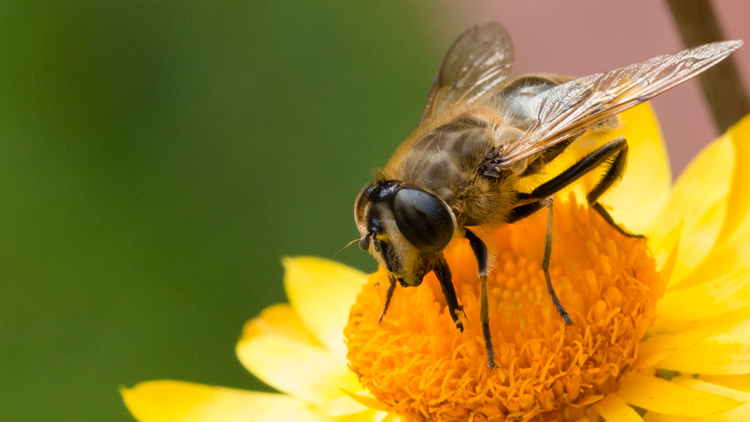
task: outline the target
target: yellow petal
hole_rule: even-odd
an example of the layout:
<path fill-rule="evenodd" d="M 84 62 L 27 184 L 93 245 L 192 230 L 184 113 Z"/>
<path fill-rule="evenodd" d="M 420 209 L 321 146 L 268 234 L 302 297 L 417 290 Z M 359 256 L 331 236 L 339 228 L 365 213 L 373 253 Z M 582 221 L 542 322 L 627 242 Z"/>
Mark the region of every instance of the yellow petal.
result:
<path fill-rule="evenodd" d="M 729 241 L 713 249 L 709 255 L 694 269 L 691 274 L 678 284 L 679 287 L 684 287 L 697 285 L 706 281 L 718 278 L 725 274 L 735 273 L 743 270 L 750 269 L 750 223 L 750 218 L 743 225 L 732 237 Z"/>
<path fill-rule="evenodd" d="M 680 256 L 673 276 L 677 281 L 689 273 L 712 248 L 719 233 L 725 212 L 726 199 L 732 179 L 732 172 L 735 157 L 733 144 L 729 138 L 721 138 L 709 145 L 693 160 L 676 182 L 672 195 L 645 233 L 650 238 L 661 239 L 682 220 L 683 224 L 681 236 Z M 699 235 L 701 239 L 692 238 Z"/>
<path fill-rule="evenodd" d="M 719 385 L 736 390 L 742 391 L 750 394 L 750 374 L 742 374 L 740 375 L 702 375 L 698 378 L 704 381 Z"/>
<path fill-rule="evenodd" d="M 608 133 L 609 141 L 623 135 L 628 142 L 629 150 L 628 166 L 622 181 L 602 198 L 602 203 L 612 208 L 611 213 L 616 221 L 634 233 L 643 233 L 667 200 L 671 191 L 672 180 L 668 157 L 659 126 L 650 104 L 646 103 L 626 111 L 620 115 L 623 126 L 615 133 Z"/>
<path fill-rule="evenodd" d="M 680 252 L 674 267 L 671 281 L 679 282 L 691 273 L 696 266 L 711 252 L 715 245 L 716 239 L 721 229 L 722 224 L 726 211 L 726 200 L 723 199 L 716 202 L 710 207 L 705 212 L 695 223 L 692 227 L 689 232 L 683 232 L 680 245 Z M 669 283 L 673 286 L 678 283 Z"/>
<path fill-rule="evenodd" d="M 634 406 L 664 414 L 683 416 L 702 416 L 719 414 L 738 407 L 740 403 L 730 398 L 719 395 L 699 391 L 673 383 L 664 379 L 640 374 L 629 374 L 622 382 L 616 394 L 626 402 Z"/>
<path fill-rule="evenodd" d="M 326 416 L 336 417 L 364 412 L 370 410 L 370 408 L 354 400 L 347 395 L 343 395 L 343 396 L 333 399 L 321 405 L 314 406 L 315 412 Z"/>
<path fill-rule="evenodd" d="M 734 146 L 735 154 L 735 159 L 734 172 L 731 186 L 728 197 L 728 207 L 724 225 L 718 239 L 719 243 L 727 240 L 748 216 L 750 209 L 750 116 L 747 116 L 731 128 L 724 136 L 729 138 Z"/>
<path fill-rule="evenodd" d="M 750 373 L 750 322 L 747 309 L 730 315 L 725 327 L 716 330 L 716 333 L 712 334 L 686 350 L 673 354 L 659 363 L 656 367 L 681 372 L 719 375 L 728 374 L 741 374 Z"/>
<path fill-rule="evenodd" d="M 747 116 L 720 139 L 721 142 L 733 144 L 735 161 L 730 190 L 726 199 L 726 215 L 714 249 L 693 270 L 679 285 L 684 286 L 693 286 L 718 277 L 723 274 L 732 273 L 742 269 L 750 268 L 750 116 Z"/>
<path fill-rule="evenodd" d="M 694 286 L 677 290 L 667 291 L 662 300 L 658 302 L 657 311 L 661 318 L 676 320 L 703 320 L 715 318 L 726 314 L 734 310 L 743 308 L 750 305 L 750 271 L 744 269 L 738 273 L 726 275 L 718 279 Z"/>
<path fill-rule="evenodd" d="M 241 341 L 237 346 L 237 354 L 243 365 L 260 379 L 274 388 L 308 402 L 320 405 L 344 395 L 338 387 L 343 387 L 356 391 L 361 388 L 356 376 L 347 366 L 346 361 L 334 356 L 327 350 L 274 334 L 263 334 L 246 341 Z"/>
<path fill-rule="evenodd" d="M 393 413 L 388 413 L 385 418 L 381 421 L 375 421 L 378 422 L 410 422 L 413 420 L 408 419 L 405 417 L 403 418 Z M 381 413 L 383 412 L 378 412 Z"/>
<path fill-rule="evenodd" d="M 355 414 L 342 416 L 335 419 L 334 422 L 394 422 L 399 420 L 398 418 L 394 419 L 389 415 L 385 413 L 372 410 L 367 411 Z"/>
<path fill-rule="evenodd" d="M 309 330 L 330 350 L 336 355 L 345 358 L 347 350 L 344 341 L 343 330 L 348 320 L 349 310 L 367 279 L 365 274 L 349 267 L 332 261 L 311 257 L 301 257 L 297 258 L 284 258 L 285 275 L 284 280 L 287 294 L 293 307 Z"/>
<path fill-rule="evenodd" d="M 733 389 L 688 377 L 681 376 L 673 379 L 672 381 L 678 384 L 700 391 L 720 395 L 731 398 L 742 404 L 741 406 L 714 417 L 696 418 L 696 422 L 731 421 L 745 422 L 750 420 L 750 393 L 745 392 Z"/>
<path fill-rule="evenodd" d="M 357 393 L 351 392 L 346 389 L 342 388 L 342 391 L 349 397 L 355 401 L 369 408 L 385 412 L 391 412 L 394 410 L 392 408 L 378 401 L 375 397 L 370 394 L 368 390 L 364 389 Z"/>
<path fill-rule="evenodd" d="M 680 416 L 659 414 L 654 412 L 649 411 L 644 415 L 643 420 L 646 422 L 695 422 L 696 418 L 691 417 L 687 416 Z M 709 416 L 705 418 L 716 418 L 712 416 Z"/>
<path fill-rule="evenodd" d="M 673 335 L 665 335 L 654 337 L 640 344 L 638 356 L 635 366 L 636 369 L 643 369 L 653 367 L 668 357 L 674 354 L 687 349 L 695 345 L 713 333 L 718 324 L 705 324 L 693 330 L 683 331 Z"/>
<path fill-rule="evenodd" d="M 317 346 L 321 346 L 314 336 L 305 326 L 289 304 L 277 304 L 269 307 L 262 311 L 259 316 L 247 322 L 243 328 L 242 339 L 247 340 L 262 334 L 276 334 L 302 342 Z"/>
<path fill-rule="evenodd" d="M 659 269 L 660 277 L 665 286 L 669 286 L 679 253 L 679 234 L 681 230 L 681 224 L 678 224 L 669 234 L 661 246 L 665 248 L 662 254 L 655 249 L 651 249 L 655 256 L 656 264 Z"/>
<path fill-rule="evenodd" d="M 173 421 L 188 422 L 269 422 L 322 422 L 327 420 L 310 411 L 305 403 L 286 395 L 253 392 L 175 381 L 152 381 L 139 384 L 130 389 L 124 387 L 120 390 L 127 408 L 139 422 L 169 422 Z"/>
<path fill-rule="evenodd" d="M 638 413 L 621 398 L 613 394 L 609 394 L 598 402 L 592 405 L 593 409 L 607 422 L 641 422 L 643 420 Z"/>

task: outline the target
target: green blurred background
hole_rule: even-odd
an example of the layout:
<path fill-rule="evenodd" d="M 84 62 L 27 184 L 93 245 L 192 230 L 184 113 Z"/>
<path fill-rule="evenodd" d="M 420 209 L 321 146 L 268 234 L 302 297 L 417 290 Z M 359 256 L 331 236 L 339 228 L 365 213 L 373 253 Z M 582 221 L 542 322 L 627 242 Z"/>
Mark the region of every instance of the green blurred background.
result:
<path fill-rule="evenodd" d="M 0 1 L 0 421 L 132 421 L 118 394 L 118 386 L 165 378 L 256 390 L 268 389 L 241 367 L 233 351 L 243 324 L 270 304 L 284 301 L 280 258 L 285 255 L 330 256 L 358 235 L 352 220 L 353 201 L 374 167 L 383 165 L 396 146 L 415 128 L 428 88 L 447 46 L 466 26 L 489 17 L 505 23 L 516 42 L 516 74 L 542 71 L 580 75 L 605 70 L 682 48 L 664 4 L 650 0 L 604 3 L 599 0 L 499 2 L 495 0 L 343 1 L 178 1 Z M 680 168 L 714 135 L 696 85 L 681 88 L 656 101 L 667 135 L 681 143 L 675 167 Z M 750 38 L 746 13 L 732 10 L 746 2 L 721 2 L 731 38 Z M 374 260 L 353 246 L 335 259 L 367 271 L 375 269 Z M 750 56 L 741 50 L 737 56 L 747 73 Z M 702 115 L 685 119 L 690 108 Z"/>
<path fill-rule="evenodd" d="M 443 47 L 432 50 L 427 12 L 407 2 L 381 1 L 350 7 L 347 2 L 149 1 L 8 1 L 0 3 L 0 364 L 0 421 L 132 421 L 119 396 L 118 386 L 164 378 L 251 389 L 267 389 L 239 365 L 233 350 L 244 322 L 272 303 L 283 301 L 281 256 L 306 254 L 329 257 L 358 234 L 352 220 L 353 200 L 375 166 L 380 165 L 415 126 Z M 374 260 L 354 247 L 340 254 L 337 259 L 365 270 L 374 270 Z"/>

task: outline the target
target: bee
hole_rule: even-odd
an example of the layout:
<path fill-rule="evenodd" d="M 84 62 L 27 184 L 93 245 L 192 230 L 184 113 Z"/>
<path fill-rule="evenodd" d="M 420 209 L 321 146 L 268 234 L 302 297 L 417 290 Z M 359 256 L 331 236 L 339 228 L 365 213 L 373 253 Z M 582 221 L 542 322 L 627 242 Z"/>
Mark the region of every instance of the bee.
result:
<path fill-rule="evenodd" d="M 509 79 L 514 53 L 513 44 L 505 28 L 497 22 L 487 22 L 470 28 L 457 39 L 445 57 L 430 89 L 418 128 L 398 148 L 384 167 L 374 172 L 373 182 L 362 189 L 355 202 L 354 217 L 360 234 L 359 245 L 362 250 L 369 251 L 388 272 L 389 284 L 380 322 L 386 313 L 397 283 L 403 286 L 419 286 L 427 273 L 434 272 L 441 285 L 452 319 L 459 330 L 464 330 L 459 315 L 461 311 L 443 250 L 454 240 L 467 239 L 476 258 L 481 286 L 481 324 L 490 369 L 495 365 L 489 326 L 487 288 L 488 250 L 477 229 L 515 223 L 544 208 L 548 215 L 542 266 L 551 300 L 567 326 L 574 323 L 555 293 L 549 274 L 554 195 L 594 169 L 599 169 L 603 174 L 585 198 L 604 220 L 626 236 L 636 236 L 617 225 L 609 213 L 598 201 L 625 172 L 628 154 L 628 141 L 621 136 L 602 145 L 556 175 L 529 190 L 524 183 L 547 167 L 569 146 L 586 132 L 604 127 L 616 120 L 618 113 L 646 101 L 695 76 L 727 57 L 742 45 L 741 41 L 718 42 L 660 56 L 604 73 L 597 73 L 577 79 L 560 75 L 532 74 Z"/>

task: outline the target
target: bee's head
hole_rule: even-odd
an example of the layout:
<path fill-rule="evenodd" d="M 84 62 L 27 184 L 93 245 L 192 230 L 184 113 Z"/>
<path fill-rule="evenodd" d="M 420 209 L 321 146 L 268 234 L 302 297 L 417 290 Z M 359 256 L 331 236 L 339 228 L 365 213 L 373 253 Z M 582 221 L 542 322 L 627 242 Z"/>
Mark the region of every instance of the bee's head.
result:
<path fill-rule="evenodd" d="M 449 206 L 435 195 L 417 186 L 394 181 L 388 181 L 367 186 L 361 191 L 356 201 L 354 213 L 355 221 L 362 236 L 359 242 L 360 249 L 371 253 L 388 272 L 392 274 L 404 285 L 415 286 L 420 284 L 425 274 L 432 270 L 430 263 L 435 255 L 446 247 L 452 238 L 456 227 L 456 219 Z"/>

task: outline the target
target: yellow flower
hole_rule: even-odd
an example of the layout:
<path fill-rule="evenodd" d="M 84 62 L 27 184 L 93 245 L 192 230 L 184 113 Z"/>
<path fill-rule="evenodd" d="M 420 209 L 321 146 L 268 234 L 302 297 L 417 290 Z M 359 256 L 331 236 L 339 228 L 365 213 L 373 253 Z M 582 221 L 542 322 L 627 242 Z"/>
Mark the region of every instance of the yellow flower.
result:
<path fill-rule="evenodd" d="M 601 201 L 611 207 L 615 219 L 632 232 L 645 234 L 649 241 L 623 237 L 569 193 L 556 202 L 552 272 L 553 284 L 576 324 L 566 329 L 547 294 L 540 268 L 545 216 L 541 214 L 485 235 L 497 255 L 490 280 L 490 323 L 498 369 L 488 369 L 478 315 L 476 266 L 467 244 L 460 240 L 446 252 L 465 314 L 464 332 L 457 331 L 445 307 L 438 282 L 430 275 L 419 288 L 398 288 L 382 325 L 376 322 L 384 301 L 387 278 L 382 270 L 369 276 L 339 264 L 315 258 L 285 259 L 285 286 L 291 303 L 272 306 L 246 324 L 236 352 L 247 369 L 283 394 L 258 393 L 173 381 L 151 381 L 121 391 L 128 408 L 138 421 L 409 421 L 551 420 L 590 421 L 750 421 L 750 135 L 750 116 L 707 147 L 673 185 L 659 129 L 648 105 L 624 112 L 618 132 L 590 136 L 626 136 L 632 153 L 625 179 Z"/>

